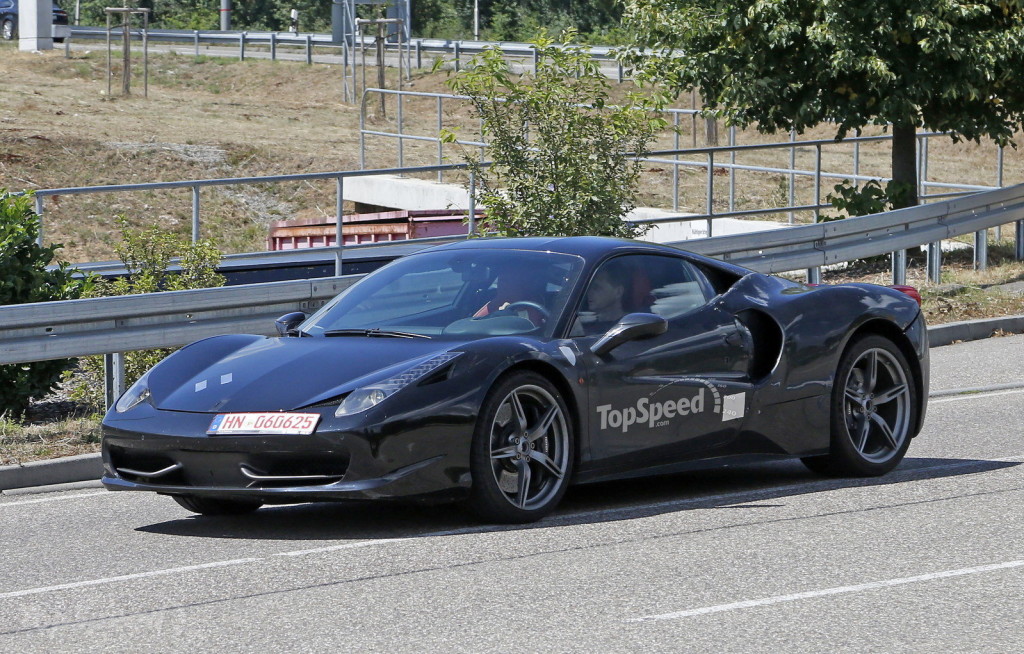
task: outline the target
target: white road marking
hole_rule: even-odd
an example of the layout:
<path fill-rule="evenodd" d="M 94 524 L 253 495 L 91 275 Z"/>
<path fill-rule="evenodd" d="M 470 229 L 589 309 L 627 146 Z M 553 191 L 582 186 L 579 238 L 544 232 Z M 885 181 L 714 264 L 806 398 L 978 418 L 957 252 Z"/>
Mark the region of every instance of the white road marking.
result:
<path fill-rule="evenodd" d="M 0 593 L 0 600 L 27 596 L 77 588 L 102 585 L 124 581 L 176 574 L 192 571 L 233 566 L 256 562 L 262 559 L 256 558 L 239 559 L 172 568 L 118 576 L 88 580 L 50 586 L 33 588 Z"/>
<path fill-rule="evenodd" d="M 317 553 L 329 552 L 341 550 L 352 549 L 393 543 L 414 540 L 414 538 L 392 538 L 390 539 L 368 540 L 310 549 L 289 551 L 276 553 L 275 556 L 284 556 L 291 557 Z"/>
<path fill-rule="evenodd" d="M 112 496 L 114 494 L 109 491 L 104 490 L 99 492 L 81 493 L 70 495 L 63 495 L 56 497 L 50 497 L 27 500 L 23 500 L 7 502 L 0 502 L 0 508 L 5 507 L 17 506 L 57 501 L 69 500 L 104 495 Z"/>
<path fill-rule="evenodd" d="M 978 393 L 971 393 L 954 396 L 948 396 L 929 400 L 928 404 L 931 405 L 949 402 L 973 399 L 980 399 L 999 396 L 1024 393 L 1024 389 L 1014 389 L 1010 390 Z"/>
<path fill-rule="evenodd" d="M 848 586 L 837 587 L 711 606 L 675 612 L 628 619 L 627 622 L 644 622 L 674 620 L 702 615 L 732 611 L 820 597 L 873 590 L 902 585 L 925 582 L 942 579 L 1014 568 L 1024 566 L 1024 559 L 1007 562 L 957 569 Z"/>

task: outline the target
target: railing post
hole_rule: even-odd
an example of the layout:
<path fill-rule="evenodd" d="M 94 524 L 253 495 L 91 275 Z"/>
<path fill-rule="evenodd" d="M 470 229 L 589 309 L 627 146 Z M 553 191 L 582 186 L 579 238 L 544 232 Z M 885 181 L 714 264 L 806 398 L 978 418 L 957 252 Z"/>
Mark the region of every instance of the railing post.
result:
<path fill-rule="evenodd" d="M 621 84 L 624 78 L 624 68 L 620 60 L 617 64 L 617 82 Z"/>
<path fill-rule="evenodd" d="M 859 179 L 860 167 L 860 141 L 855 139 L 854 143 L 853 162 L 854 188 L 859 190 L 860 183 Z"/>
<path fill-rule="evenodd" d="M 104 398 L 106 408 L 110 408 L 125 391 L 125 362 L 123 353 L 104 354 Z"/>
<path fill-rule="evenodd" d="M 893 284 L 898 285 L 902 285 L 906 284 L 907 251 L 902 249 L 892 253 L 892 274 Z"/>
<path fill-rule="evenodd" d="M 941 262 L 942 256 L 941 241 L 933 242 L 927 244 L 927 272 L 928 280 L 932 283 L 937 284 L 941 283 Z"/>
<path fill-rule="evenodd" d="M 731 149 L 730 154 L 729 187 L 729 212 L 735 211 L 735 185 L 736 179 L 735 177 L 736 151 Z M 736 135 L 735 126 L 729 127 L 729 144 L 731 148 L 736 145 Z"/>
<path fill-rule="evenodd" d="M 815 207 L 814 214 L 815 222 L 819 222 L 820 216 L 821 194 L 821 172 L 822 148 L 819 143 L 816 147 L 815 183 L 814 200 Z"/>
<path fill-rule="evenodd" d="M 808 284 L 821 284 L 821 272 L 820 267 L 813 267 L 806 270 Z"/>
<path fill-rule="evenodd" d="M 539 67 L 540 59 L 540 54 L 538 49 L 536 46 L 532 46 L 533 73 L 535 76 Z"/>
<path fill-rule="evenodd" d="M 194 53 L 197 58 L 199 55 L 199 30 L 193 30 L 194 48 Z"/>
<path fill-rule="evenodd" d="M 443 127 L 443 106 L 442 97 L 439 95 L 436 99 L 436 107 L 437 111 L 436 116 L 436 120 L 437 134 L 440 134 Z M 438 166 L 443 165 L 443 143 L 439 137 L 437 140 Z M 443 182 L 443 170 L 437 170 L 437 182 Z"/>
<path fill-rule="evenodd" d="M 397 93 L 397 114 L 396 118 L 397 124 L 398 156 L 398 167 L 400 168 L 404 167 L 404 149 L 403 126 L 403 93 L 399 90 Z"/>
<path fill-rule="evenodd" d="M 277 46 L 277 36 L 276 32 L 271 32 L 270 37 L 270 44 L 271 60 L 276 62 Z"/>
<path fill-rule="evenodd" d="M 455 41 L 453 45 L 454 55 L 454 63 L 455 71 L 459 72 L 461 68 L 461 64 L 460 57 L 461 57 L 459 41 Z"/>
<path fill-rule="evenodd" d="M 245 58 L 245 40 L 246 32 L 242 31 L 239 35 L 239 60 L 244 62 Z"/>
<path fill-rule="evenodd" d="M 677 163 L 673 167 L 673 183 L 672 187 L 673 191 L 673 211 L 679 211 L 679 164 Z M 674 150 L 680 150 L 679 119 L 679 112 L 673 112 L 673 123 L 674 127 L 673 134 Z M 674 156 L 675 161 L 679 162 L 680 156 L 677 152 Z"/>
<path fill-rule="evenodd" d="M 467 238 L 472 237 L 476 231 L 476 209 L 475 205 L 476 183 L 476 178 L 475 171 L 470 171 L 470 179 L 468 203 L 469 213 L 469 218 Z"/>
<path fill-rule="evenodd" d="M 336 249 L 334 252 L 334 276 L 339 277 L 342 275 L 341 269 L 341 262 L 345 247 L 344 221 L 342 215 L 344 212 L 344 207 L 345 199 L 344 195 L 345 185 L 345 178 L 339 175 L 335 182 L 335 196 L 334 209 L 335 213 L 334 238 L 335 238 L 334 245 Z"/>
<path fill-rule="evenodd" d="M 35 212 L 38 218 L 38 232 L 36 241 L 39 246 L 43 246 L 43 218 L 44 204 L 42 196 L 36 195 L 34 199 Z"/>
<path fill-rule="evenodd" d="M 312 35 L 307 33 L 305 41 L 306 62 L 307 66 L 312 64 Z"/>
<path fill-rule="evenodd" d="M 975 243 L 974 266 L 974 270 L 987 270 L 987 265 L 988 251 L 987 244 L 987 229 L 975 232 Z"/>
<path fill-rule="evenodd" d="M 415 46 L 416 65 L 417 69 L 423 69 L 422 60 L 422 44 L 420 40 L 417 40 Z"/>
<path fill-rule="evenodd" d="M 200 236 L 200 186 L 192 186 L 192 242 L 195 243 L 199 240 Z"/>
<path fill-rule="evenodd" d="M 789 207 L 795 206 L 795 172 L 791 172 L 789 176 Z M 790 171 L 795 171 L 796 148 L 794 146 L 789 148 L 790 154 L 789 162 L 790 166 Z M 795 221 L 795 211 L 788 211 L 788 222 L 792 225 Z M 796 130 L 790 130 L 790 142 L 795 143 L 796 134 Z"/>
<path fill-rule="evenodd" d="M 1004 183 L 1003 173 L 1004 165 L 1004 147 L 999 145 L 997 155 L 997 179 L 996 183 L 997 187 L 1002 188 Z M 996 238 L 997 242 L 1002 241 L 1002 225 L 996 226 Z"/>
<path fill-rule="evenodd" d="M 708 166 L 706 196 L 706 213 L 708 214 L 707 225 L 708 237 L 712 236 L 712 218 L 709 217 L 713 215 L 714 187 L 714 183 L 713 179 L 714 173 L 714 151 L 708 151 Z"/>

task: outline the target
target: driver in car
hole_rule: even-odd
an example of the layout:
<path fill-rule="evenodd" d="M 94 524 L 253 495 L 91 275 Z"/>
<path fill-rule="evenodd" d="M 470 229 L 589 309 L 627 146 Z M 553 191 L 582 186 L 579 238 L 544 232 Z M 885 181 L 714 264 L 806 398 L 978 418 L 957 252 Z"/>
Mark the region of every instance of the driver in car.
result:
<path fill-rule="evenodd" d="M 523 271 L 515 270 L 507 270 L 500 273 L 497 278 L 495 296 L 473 314 L 473 318 L 482 318 L 500 311 L 509 311 L 513 314 L 528 319 L 536 326 L 542 326 L 545 321 L 545 316 L 542 311 L 544 304 L 544 292 L 545 284 L 543 279 L 531 276 Z"/>

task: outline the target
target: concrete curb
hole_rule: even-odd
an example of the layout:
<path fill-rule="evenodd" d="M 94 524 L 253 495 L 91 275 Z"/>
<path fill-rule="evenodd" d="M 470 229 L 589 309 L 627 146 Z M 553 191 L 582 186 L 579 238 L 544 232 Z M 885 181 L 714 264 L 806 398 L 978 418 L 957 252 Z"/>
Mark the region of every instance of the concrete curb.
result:
<path fill-rule="evenodd" d="M 98 480 L 102 474 L 101 456 L 97 453 L 0 467 L 0 494 L 10 490 Z M 1007 317 L 958 322 L 928 327 L 929 342 L 932 347 L 944 346 L 959 341 L 969 341 L 987 338 L 999 330 L 1012 333 L 1024 333 L 1024 316 Z"/>
<path fill-rule="evenodd" d="M 997 331 L 1002 331 L 1010 333 L 1024 333 L 1024 315 L 950 323 L 928 327 L 929 342 L 931 347 L 937 347 L 951 344 L 958 341 L 972 341 L 990 337 Z"/>
<path fill-rule="evenodd" d="M 4 466 L 0 467 L 0 492 L 14 489 L 45 486 L 74 482 L 98 480 L 102 475 L 103 469 L 100 453 L 94 453 L 49 460 L 28 462 L 24 464 Z"/>

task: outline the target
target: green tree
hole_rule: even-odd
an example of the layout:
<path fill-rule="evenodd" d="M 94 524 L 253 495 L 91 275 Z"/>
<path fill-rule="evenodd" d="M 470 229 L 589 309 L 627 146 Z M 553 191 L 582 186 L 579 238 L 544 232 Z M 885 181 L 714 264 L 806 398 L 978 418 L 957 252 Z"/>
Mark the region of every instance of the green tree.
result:
<path fill-rule="evenodd" d="M 118 219 L 122 240 L 115 250 L 128 271 L 126 275 L 97 283 L 88 294 L 93 297 L 114 296 L 223 286 L 225 280 L 216 270 L 221 254 L 210 241 L 202 240 L 194 244 L 186 242 L 178 236 L 155 227 L 144 230 L 133 230 L 123 215 Z M 81 358 L 79 369 L 70 375 L 71 397 L 98 410 L 103 408 L 104 392 L 104 364 L 101 355 Z M 129 385 L 174 350 L 170 348 L 130 352 L 125 355 L 125 379 Z M 176 258 L 178 271 L 172 270 Z"/>
<path fill-rule="evenodd" d="M 21 304 L 79 298 L 90 286 L 92 279 L 75 276 L 76 271 L 62 261 L 49 269 L 62 245 L 39 246 L 37 242 L 40 226 L 39 217 L 33 212 L 31 195 L 13 196 L 0 188 L 0 305 Z M 0 366 L 0 414 L 19 416 L 27 409 L 30 399 L 44 397 L 52 391 L 64 371 L 73 361 L 62 359 Z"/>
<path fill-rule="evenodd" d="M 637 65 L 640 79 L 659 84 L 677 93 L 696 87 L 711 112 L 740 127 L 754 124 L 763 132 L 794 129 L 800 131 L 828 120 L 838 124 L 838 138 L 871 124 L 892 124 L 892 179 L 916 185 L 916 128 L 950 132 L 954 140 L 990 138 L 1000 144 L 1011 144 L 1013 134 L 1024 118 L 1024 91 L 1019 79 L 1024 68 L 1024 10 L 1019 0 L 627 0 L 624 20 L 635 36 L 635 46 L 653 49 L 653 56 L 626 55 L 627 61 Z M 905 204 L 917 204 L 915 188 Z"/>
<path fill-rule="evenodd" d="M 476 115 L 481 119 L 483 136 L 490 146 L 481 154 L 474 148 L 464 156 L 478 177 L 478 199 L 488 208 L 484 228 L 508 236 L 541 235 L 602 235 L 632 237 L 646 231 L 622 220 L 633 206 L 640 164 L 627 153 L 644 153 L 656 129 L 665 124 L 646 110 L 649 100 L 633 94 L 622 107 L 608 104 L 610 83 L 587 52 L 577 46 L 559 46 L 543 35 L 534 43 L 540 56 L 536 72 L 514 75 L 500 48 L 489 48 L 448 81 L 452 91 L 469 96 Z M 448 143 L 456 140 L 455 134 L 447 130 L 442 136 Z M 485 158 L 494 163 L 488 168 L 480 165 Z M 575 33 L 569 31 L 564 40 L 571 41 Z"/>

